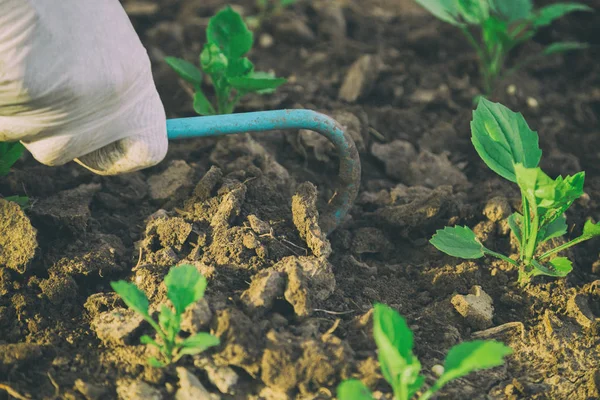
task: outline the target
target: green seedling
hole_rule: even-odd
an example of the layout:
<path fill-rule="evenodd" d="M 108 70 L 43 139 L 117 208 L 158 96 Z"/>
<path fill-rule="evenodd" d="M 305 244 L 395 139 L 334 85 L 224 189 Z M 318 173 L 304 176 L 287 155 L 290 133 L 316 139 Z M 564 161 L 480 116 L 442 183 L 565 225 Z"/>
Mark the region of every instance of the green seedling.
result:
<path fill-rule="evenodd" d="M 206 280 L 193 265 L 181 265 L 170 270 L 164 280 L 167 290 L 167 296 L 171 303 L 172 309 L 163 303 L 156 322 L 149 313 L 149 301 L 143 291 L 133 284 L 123 281 L 111 282 L 111 286 L 123 300 L 127 306 L 139 314 L 153 327 L 159 339 L 155 340 L 147 335 L 141 336 L 141 343 L 155 347 L 159 350 L 161 359 L 153 357 L 148 360 L 149 365 L 156 367 L 162 367 L 178 361 L 182 356 L 198 354 L 210 347 L 219 345 L 220 342 L 218 338 L 208 333 L 198 333 L 181 340 L 179 336 L 182 316 L 186 308 L 202 298 L 207 284 Z"/>
<path fill-rule="evenodd" d="M 8 174 L 11 168 L 19 159 L 22 155 L 24 151 L 25 147 L 19 142 L 0 142 L 0 176 L 4 176 Z"/>
<path fill-rule="evenodd" d="M 522 204 L 522 212 L 515 212 L 508 219 L 509 227 L 519 243 L 520 254 L 517 260 L 495 252 L 485 247 L 470 228 L 458 226 L 445 228 L 437 231 L 430 241 L 439 250 L 452 256 L 467 259 L 476 259 L 489 255 L 513 264 L 519 271 L 519 282 L 526 283 L 534 276 L 545 275 L 556 277 L 565 277 L 572 269 L 572 263 L 565 257 L 550 258 L 557 253 L 584 241 L 600 236 L 600 223 L 586 222 L 582 234 L 574 239 L 545 252 L 537 251 L 541 244 L 564 235 L 568 229 L 564 212 L 583 194 L 585 172 L 580 172 L 572 176 L 551 178 L 538 167 L 542 154 L 537 133 L 531 130 L 520 113 L 515 113 L 502 105 L 482 98 L 473 114 L 473 119 L 471 123 L 472 141 L 477 152 L 489 168 L 504 178 L 518 185 L 521 192 Z"/>
<path fill-rule="evenodd" d="M 252 48 L 254 41 L 253 33 L 248 29 L 241 16 L 230 7 L 227 7 L 210 19 L 206 32 L 207 40 L 200 55 L 200 68 L 185 60 L 174 57 L 168 57 L 164 60 L 179 74 L 182 79 L 193 85 L 195 91 L 193 105 L 196 112 L 201 115 L 211 115 L 232 113 L 242 97 L 249 93 L 256 93 L 263 94 L 272 92 L 287 80 L 275 77 L 270 73 L 254 71 L 254 64 L 245 56 Z M 208 75 L 215 91 L 216 103 L 211 103 L 203 91 L 202 86 L 204 75 Z"/>
<path fill-rule="evenodd" d="M 298 0 L 256 0 L 256 6 L 258 10 L 258 14 L 246 18 L 249 27 L 254 30 L 259 29 L 265 21 L 275 16 L 280 14 L 286 8 L 298 2 Z"/>
<path fill-rule="evenodd" d="M 479 340 L 461 343 L 451 348 L 446 357 L 443 368 L 443 372 L 432 386 L 423 391 L 426 377 L 420 374 L 421 364 L 413 353 L 413 335 L 404 318 L 388 306 L 381 304 L 376 304 L 374 308 L 373 321 L 373 331 L 374 339 L 378 349 L 378 356 L 383 376 L 392 387 L 395 400 L 408 400 L 414 398 L 421 400 L 428 400 L 445 385 L 453 380 L 457 379 L 477 370 L 487 369 L 502 365 L 504 361 L 504 357 L 512 353 L 512 349 L 497 341 L 485 341 Z M 372 400 L 373 398 L 368 388 L 359 380 L 347 380 L 338 385 L 337 392 L 339 400 Z"/>
<path fill-rule="evenodd" d="M 24 152 L 25 148 L 20 142 L 0 142 L 0 176 L 5 176 L 9 173 L 12 166 L 17 162 Z M 17 203 L 22 208 L 27 208 L 29 205 L 29 198 L 25 196 L 10 196 L 3 199 Z"/>
<path fill-rule="evenodd" d="M 415 0 L 422 6 L 438 18 L 457 27 L 465 36 L 477 53 L 485 94 L 489 95 L 493 90 L 498 80 L 508 76 L 523 67 L 542 57 L 571 50 L 586 48 L 587 44 L 569 41 L 552 43 L 543 49 L 541 53 L 530 56 L 517 63 L 510 69 L 505 68 L 507 59 L 511 50 L 532 38 L 539 29 L 549 25 L 555 20 L 569 13 L 577 11 L 592 11 L 592 8 L 584 4 L 571 2 L 553 4 L 534 10 L 532 0 Z M 473 26 L 480 35 L 474 35 L 471 30 Z"/>

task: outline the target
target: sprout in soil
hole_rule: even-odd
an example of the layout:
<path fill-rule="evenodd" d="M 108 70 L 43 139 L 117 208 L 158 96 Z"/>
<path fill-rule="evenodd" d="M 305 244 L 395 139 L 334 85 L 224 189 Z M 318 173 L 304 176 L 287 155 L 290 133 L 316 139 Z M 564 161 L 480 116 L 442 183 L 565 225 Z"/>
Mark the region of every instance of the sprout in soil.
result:
<path fill-rule="evenodd" d="M 12 166 L 17 162 L 24 152 L 25 147 L 19 142 L 0 142 L 0 177 L 8 174 Z M 25 196 L 10 196 L 3 199 L 14 202 L 23 208 L 27 208 L 29 205 L 29 198 Z"/>
<path fill-rule="evenodd" d="M 564 277 L 572 270 L 572 262 L 565 257 L 551 257 L 558 253 L 584 241 L 600 235 L 600 223 L 586 222 L 581 235 L 563 244 L 544 252 L 537 251 L 541 244 L 564 235 L 568 229 L 566 222 L 565 212 L 583 193 L 585 173 L 581 172 L 574 175 L 552 179 L 538 167 L 542 154 L 537 133 L 531 130 L 520 113 L 515 113 L 502 105 L 481 98 L 471 123 L 472 141 L 477 152 L 489 168 L 504 178 L 517 184 L 521 192 L 522 212 L 515 212 L 508 219 L 508 223 L 519 244 L 520 252 L 518 261 L 486 248 L 477 238 L 475 234 L 470 228 L 461 226 L 449 227 L 437 231 L 430 241 L 436 248 L 452 256 L 467 259 L 476 259 L 489 255 L 511 263 L 519 269 L 519 282 L 526 283 L 534 276 L 541 275 Z"/>
<path fill-rule="evenodd" d="M 193 265 L 181 265 L 171 269 L 165 278 L 165 284 L 167 288 L 167 296 L 171 303 L 172 309 L 165 304 L 161 305 L 157 323 L 149 313 L 149 302 L 145 294 L 135 285 L 124 281 L 112 282 L 111 285 L 127 306 L 142 316 L 154 329 L 157 335 L 157 341 L 146 335 L 141 337 L 141 343 L 156 347 L 160 353 L 161 361 L 153 357 L 148 360 L 149 365 L 156 367 L 161 367 L 178 361 L 182 356 L 198 354 L 210 347 L 216 346 L 220 343 L 218 338 L 208 333 L 198 333 L 183 339 L 179 338 L 182 316 L 186 308 L 202 298 L 207 284 L 206 280 Z"/>
<path fill-rule="evenodd" d="M 487 341 L 479 340 L 461 343 L 451 348 L 446 357 L 442 372 L 436 382 L 426 390 L 422 390 L 426 377 L 420 374 L 421 364 L 413 353 L 413 335 L 404 318 L 388 306 L 381 304 L 375 304 L 373 318 L 373 331 L 374 339 L 378 349 L 378 356 L 383 376 L 392 387 L 395 400 L 408 400 L 414 397 L 420 400 L 428 400 L 445 385 L 451 381 L 457 379 L 477 370 L 492 368 L 504 364 L 504 357 L 512 353 L 512 349 L 497 341 Z M 347 380 L 338 385 L 337 392 L 339 400 L 372 400 L 373 398 L 368 388 L 360 380 Z"/>
<path fill-rule="evenodd" d="M 481 75 L 483 79 L 484 91 L 486 95 L 490 94 L 499 80 L 510 75 L 519 69 L 537 60 L 542 57 L 571 50 L 586 48 L 587 44 L 578 42 L 566 41 L 553 43 L 544 48 L 540 53 L 529 56 L 518 62 L 511 68 L 506 70 L 505 65 L 510 51 L 533 37 L 539 29 L 548 26 L 555 20 L 569 13 L 577 11 L 592 11 L 592 8 L 584 4 L 571 2 L 553 4 L 534 10 L 532 0 L 415 0 L 422 6 L 438 18 L 459 28 L 477 53 Z M 471 26 L 480 33 L 478 41 L 471 31 Z"/>
<path fill-rule="evenodd" d="M 255 92 L 261 94 L 271 93 L 278 87 L 287 81 L 283 78 L 276 78 L 271 73 L 255 71 L 252 62 L 245 56 L 252 48 L 254 41 L 253 33 L 248 29 L 241 16 L 230 7 L 226 7 L 210 19 L 206 33 L 207 41 L 200 55 L 200 69 L 188 61 L 174 57 L 168 57 L 164 60 L 179 74 L 181 78 L 193 86 L 195 91 L 193 105 L 195 111 L 201 115 L 229 114 L 233 112 L 240 99 L 246 94 Z M 205 74 L 209 76 L 215 92 L 216 104 L 211 103 L 202 88 L 203 78 Z"/>

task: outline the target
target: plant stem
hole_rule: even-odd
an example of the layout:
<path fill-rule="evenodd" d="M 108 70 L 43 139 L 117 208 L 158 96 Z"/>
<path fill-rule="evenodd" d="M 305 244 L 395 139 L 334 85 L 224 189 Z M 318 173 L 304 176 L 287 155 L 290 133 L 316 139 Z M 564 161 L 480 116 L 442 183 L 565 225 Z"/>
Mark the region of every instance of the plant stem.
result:
<path fill-rule="evenodd" d="M 523 223 L 521 235 L 520 256 L 521 260 L 524 260 L 525 254 L 525 250 L 528 242 L 530 223 L 530 210 L 529 206 L 528 201 L 524 194 L 522 192 L 522 207 L 523 217 L 522 219 Z"/>
<path fill-rule="evenodd" d="M 475 50 L 477 54 L 480 71 L 481 76 L 482 75 L 484 86 L 484 90 L 487 96 L 491 91 L 491 80 L 489 76 L 489 63 L 488 56 L 468 29 L 467 27 L 461 25 L 460 29 L 471 45 Z"/>
<path fill-rule="evenodd" d="M 484 253 L 510 263 L 511 264 L 517 267 L 519 267 L 519 264 L 514 260 L 499 253 L 497 253 L 486 248 L 484 248 Z"/>
<path fill-rule="evenodd" d="M 591 237 L 584 235 L 581 236 L 576 238 L 568 242 L 548 251 L 544 253 L 539 257 L 538 258 L 539 262 L 545 259 L 554 254 L 564 250 L 575 245 L 590 239 Z"/>
<path fill-rule="evenodd" d="M 539 216 L 536 209 L 534 212 L 532 224 L 530 226 L 530 231 L 528 234 L 528 240 L 525 255 L 525 259 L 524 261 L 526 265 L 530 264 L 536 249 L 537 242 L 537 238 L 539 231 Z"/>

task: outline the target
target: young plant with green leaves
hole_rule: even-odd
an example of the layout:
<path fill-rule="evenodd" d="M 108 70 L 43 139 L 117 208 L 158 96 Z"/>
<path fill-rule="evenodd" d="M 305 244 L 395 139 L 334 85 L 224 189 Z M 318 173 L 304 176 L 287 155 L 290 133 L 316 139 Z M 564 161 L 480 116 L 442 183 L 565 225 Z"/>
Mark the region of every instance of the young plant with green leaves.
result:
<path fill-rule="evenodd" d="M 395 400 L 408 400 L 414 398 L 421 400 L 428 400 L 446 384 L 475 371 L 499 366 L 504 363 L 504 357 L 512 353 L 511 349 L 500 342 L 479 340 L 461 343 L 451 348 L 446 357 L 443 368 L 443 372 L 429 389 L 424 389 L 425 376 L 421 375 L 421 364 L 413 353 L 413 335 L 404 318 L 388 306 L 377 303 L 374 307 L 373 320 L 373 331 L 374 339 L 378 349 L 378 356 L 383 376 L 392 388 Z M 337 392 L 339 400 L 372 400 L 373 398 L 368 388 L 360 380 L 348 380 L 341 383 L 338 387 Z"/>
<path fill-rule="evenodd" d="M 246 20 L 250 28 L 254 30 L 259 29 L 265 21 L 275 16 L 280 14 L 284 9 L 297 3 L 299 0 L 256 0 L 255 4 L 258 10 L 258 14 L 247 17 Z"/>
<path fill-rule="evenodd" d="M 25 147 L 19 142 L 0 142 L 0 176 L 4 176 L 8 174 L 11 168 L 19 159 L 23 154 Z"/>
<path fill-rule="evenodd" d="M 191 84 L 194 89 L 193 108 L 199 115 L 211 115 L 232 113 L 242 97 L 249 93 L 256 93 L 263 94 L 271 92 L 287 81 L 283 78 L 277 78 L 269 73 L 255 71 L 253 63 L 245 56 L 253 46 L 254 40 L 253 33 L 248 29 L 241 16 L 230 7 L 226 7 L 210 19 L 206 32 L 207 42 L 204 46 L 199 58 L 200 68 L 185 60 L 174 57 L 168 57 L 164 60 L 179 74 L 181 78 Z M 215 104 L 211 103 L 202 88 L 203 79 L 205 75 L 209 76 L 214 89 L 216 99 Z"/>
<path fill-rule="evenodd" d="M 497 81 L 523 67 L 542 57 L 571 50 L 581 49 L 588 47 L 584 43 L 568 41 L 552 43 L 543 49 L 541 53 L 532 55 L 515 64 L 512 68 L 506 69 L 507 58 L 511 50 L 532 38 L 539 29 L 549 25 L 555 20 L 575 11 L 592 11 L 592 8 L 584 4 L 572 2 L 556 3 L 534 10 L 532 0 L 415 0 L 422 6 L 438 18 L 457 27 L 465 36 L 477 53 L 485 94 L 489 95 L 493 90 Z M 478 35 L 473 35 L 472 30 L 478 31 Z"/>
<path fill-rule="evenodd" d="M 0 142 L 0 177 L 3 176 L 8 175 L 12 166 L 16 163 L 23 154 L 25 147 L 19 142 Z M 29 198 L 25 196 L 10 196 L 3 199 L 14 202 L 23 208 L 27 208 L 29 205 Z"/>
<path fill-rule="evenodd" d="M 541 275 L 564 277 L 572 270 L 572 263 L 565 257 L 551 257 L 577 244 L 600 235 L 600 223 L 586 222 L 581 235 L 550 250 L 539 252 L 540 245 L 553 239 L 565 235 L 568 230 L 565 215 L 566 210 L 583 194 L 585 172 L 580 172 L 572 176 L 551 178 L 538 167 L 542 154 L 537 133 L 531 130 L 520 113 L 515 113 L 502 105 L 481 98 L 471 123 L 472 141 L 477 152 L 489 168 L 504 178 L 518 185 L 521 193 L 522 211 L 513 213 L 508 220 L 510 228 L 518 242 L 520 251 L 519 258 L 515 260 L 485 247 L 470 228 L 458 226 L 445 228 L 437 231 L 430 241 L 437 249 L 452 256 L 467 259 L 476 259 L 489 255 L 513 264 L 519 271 L 519 282 L 526 283 L 534 276 Z"/>
<path fill-rule="evenodd" d="M 171 268 L 164 281 L 167 289 L 167 296 L 170 301 L 172 308 L 165 304 L 161 305 L 157 322 L 151 317 L 149 310 L 149 301 L 143 291 L 133 284 L 123 281 L 112 282 L 111 285 L 127 306 L 142 316 L 154 329 L 157 335 L 157 341 L 145 334 L 141 339 L 141 343 L 156 347 L 160 353 L 160 360 L 154 357 L 148 360 L 149 366 L 160 367 L 176 362 L 185 355 L 192 355 L 200 353 L 210 347 L 219 345 L 219 339 L 211 334 L 201 332 L 183 339 L 179 337 L 182 315 L 188 307 L 203 297 L 207 282 L 193 265 L 182 265 Z"/>

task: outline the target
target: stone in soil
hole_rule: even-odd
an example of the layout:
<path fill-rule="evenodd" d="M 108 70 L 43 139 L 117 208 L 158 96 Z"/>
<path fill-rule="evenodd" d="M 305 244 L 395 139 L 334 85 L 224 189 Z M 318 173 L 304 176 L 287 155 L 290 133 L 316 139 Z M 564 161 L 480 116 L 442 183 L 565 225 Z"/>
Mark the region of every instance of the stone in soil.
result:
<path fill-rule="evenodd" d="M 474 286 L 471 290 L 471 294 L 465 295 L 456 294 L 451 300 L 457 312 L 465 318 L 467 322 L 474 328 L 479 330 L 489 328 L 492 324 L 494 313 L 494 309 L 491 297 L 479 286 Z"/>
<path fill-rule="evenodd" d="M 32 209 L 32 214 L 35 222 L 37 221 L 50 229 L 54 232 L 59 229 L 65 229 L 75 236 L 85 232 L 91 215 L 90 206 L 92 200 L 96 194 L 102 188 L 100 184 L 91 183 L 78 186 L 77 188 L 60 192 L 46 199 L 39 201 Z"/>
<path fill-rule="evenodd" d="M 197 367 L 203 370 L 206 374 L 209 381 L 222 393 L 232 395 L 236 394 L 236 387 L 240 376 L 230 367 L 223 367 L 216 366 L 210 358 L 199 355 L 200 356 L 195 357 L 194 364 Z"/>
<path fill-rule="evenodd" d="M 36 237 L 37 232 L 19 205 L 13 202 L 0 199 L 0 266 L 4 266 L 19 272 L 24 273 L 31 260 L 34 258 L 36 250 L 38 246 Z"/>
<path fill-rule="evenodd" d="M 98 314 L 91 320 L 91 327 L 96 333 L 99 339 L 107 346 L 113 345 L 123 345 L 131 343 L 133 337 L 143 321 L 143 317 L 131 309 L 117 308 L 116 309 Z"/>
<path fill-rule="evenodd" d="M 220 396 L 211 394 L 202 384 L 195 375 L 193 375 L 190 371 L 183 367 L 177 367 L 176 369 L 179 380 L 179 388 L 175 395 L 175 400 L 216 400 L 220 399 Z"/>
<path fill-rule="evenodd" d="M 117 389 L 116 389 L 119 400 L 162 400 L 163 396 L 159 390 L 140 380 L 135 381 L 127 379 L 122 379 L 117 381 Z"/>
<path fill-rule="evenodd" d="M 101 400 L 106 394 L 107 390 L 108 389 L 100 385 L 91 384 L 82 380 L 83 379 L 77 379 L 74 384 L 74 389 L 80 393 L 88 400 Z"/>

